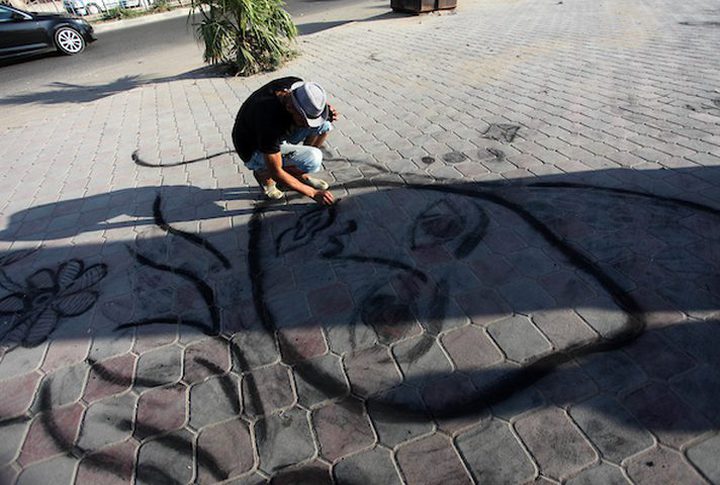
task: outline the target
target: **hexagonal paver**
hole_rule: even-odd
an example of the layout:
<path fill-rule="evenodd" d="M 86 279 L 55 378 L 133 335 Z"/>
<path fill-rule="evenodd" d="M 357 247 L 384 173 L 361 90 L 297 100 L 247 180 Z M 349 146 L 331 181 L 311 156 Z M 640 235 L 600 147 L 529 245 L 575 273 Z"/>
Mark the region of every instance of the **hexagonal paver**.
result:
<path fill-rule="evenodd" d="M 96 450 L 109 444 L 121 441 L 131 435 L 131 430 L 126 424 L 133 421 L 135 404 L 138 398 L 132 394 L 128 393 L 123 395 L 110 397 L 95 402 L 89 406 L 84 416 L 78 444 L 82 448 L 90 450 Z"/>
<path fill-rule="evenodd" d="M 559 408 L 547 408 L 520 419 L 515 425 L 516 430 L 537 462 L 543 475 L 561 479 L 585 467 L 597 459 L 595 452 L 565 414 Z M 553 443 L 552 447 L 547 445 Z"/>
<path fill-rule="evenodd" d="M 281 364 L 275 364 L 270 366 L 261 368 L 252 372 L 251 377 L 247 375 L 242 378 L 242 391 L 245 413 L 253 415 L 270 414 L 275 410 L 291 406 L 295 399 L 292 388 L 289 368 Z"/>
<path fill-rule="evenodd" d="M 63 453 L 72 448 L 76 441 L 82 415 L 85 409 L 81 404 L 75 403 L 64 407 L 55 409 L 36 416 L 31 425 L 24 443 L 18 462 L 23 466 Z"/>
<path fill-rule="evenodd" d="M 338 402 L 334 402 L 313 411 L 312 420 L 320 446 L 320 452 L 323 457 L 332 462 L 353 452 L 372 445 L 375 439 L 369 420 L 361 402 L 354 399 L 348 399 Z"/>
<path fill-rule="evenodd" d="M 255 433 L 261 469 L 269 473 L 273 472 L 281 468 L 301 462 L 313 456 L 315 452 L 309 426 L 307 413 L 297 408 L 292 409 L 276 414 L 263 417 L 255 424 Z"/>
<path fill-rule="evenodd" d="M 185 424 L 187 411 L 187 387 L 183 384 L 177 384 L 169 387 L 151 389 L 142 394 L 138 401 L 135 428 L 135 435 L 141 439 L 169 431 L 179 429 Z"/>
<path fill-rule="evenodd" d="M 570 414 L 584 432 L 602 454 L 604 458 L 619 464 L 623 459 L 647 448 L 654 444 L 654 440 L 651 434 L 625 409 L 613 397 L 602 395 L 579 404 L 571 409 Z"/>
<path fill-rule="evenodd" d="M 230 364 L 230 356 L 227 342 L 220 339 L 206 339 L 189 345 L 185 350 L 183 380 L 191 385 L 211 376 L 222 374 L 229 370 Z"/>
<path fill-rule="evenodd" d="M 512 433 L 507 424 L 495 419 L 492 419 L 460 435 L 456 439 L 458 449 L 468 466 L 475 480 L 479 483 L 520 483 L 531 480 L 536 473 L 532 462 L 518 440 Z"/>
<path fill-rule="evenodd" d="M 173 383 L 178 381 L 181 377 L 182 355 L 182 349 L 175 345 L 169 345 L 143 353 L 138 360 L 137 364 L 135 386 L 139 389 L 164 385 Z"/>
<path fill-rule="evenodd" d="M 331 398 L 341 396 L 349 392 L 349 386 L 343 370 L 340 358 L 331 354 L 326 355 L 302 362 L 293 366 L 293 373 L 295 380 L 299 402 L 306 406 L 311 406 Z"/>
<path fill-rule="evenodd" d="M 710 429 L 711 424 L 699 413 L 677 397 L 672 391 L 657 383 L 653 383 L 627 395 L 622 402 L 627 409 L 647 428 L 657 436 L 661 442 L 674 446 L 679 446 L 688 441 L 695 435 L 696 431 Z"/>
<path fill-rule="evenodd" d="M 446 349 L 457 369 L 466 371 L 482 369 L 502 360 L 502 355 L 481 328 L 473 325 L 469 325 L 449 332 L 442 336 L 441 340 L 444 347 Z"/>
<path fill-rule="evenodd" d="M 606 463 L 601 463 L 600 465 L 584 470 L 580 473 L 566 482 L 569 485 L 629 485 L 630 483 L 619 468 Z"/>
<path fill-rule="evenodd" d="M 190 481 L 194 474 L 193 443 L 194 438 L 187 430 L 181 430 L 146 442 L 139 449 L 136 481 L 140 484 L 175 483 L 186 483 Z"/>
<path fill-rule="evenodd" d="M 632 480 L 639 485 L 645 485 L 656 484 L 659 476 L 668 483 L 687 484 L 705 484 L 706 482 L 688 463 L 684 461 L 681 454 L 663 446 L 658 446 L 629 460 L 626 465 L 627 473 Z"/>
<path fill-rule="evenodd" d="M 690 461 L 713 483 L 720 483 L 720 461 L 717 459 L 720 454 L 720 435 L 716 435 L 708 439 L 690 447 L 687 451 L 687 455 Z"/>
<path fill-rule="evenodd" d="M 209 424 L 235 416 L 240 413 L 240 399 L 238 382 L 235 376 L 228 374 L 214 377 L 193 386 L 190 390 L 190 424 L 197 430 Z"/>
<path fill-rule="evenodd" d="M 543 354 L 551 350 L 551 346 L 538 330 L 532 324 L 529 319 L 523 316 L 516 316 L 495 322 L 488 326 L 488 332 L 509 359 L 521 363 Z"/>
<path fill-rule="evenodd" d="M 296 327 L 282 329 L 279 333 L 279 340 L 284 362 L 291 364 L 323 355 L 327 352 L 328 348 L 321 328 L 308 322 L 307 324 Z"/>
<path fill-rule="evenodd" d="M 40 373 L 34 372 L 3 381 L 0 381 L 0 394 L 3 398 L 0 402 L 0 416 L 3 419 L 10 419 L 22 415 L 30 406 L 35 396 L 34 395 L 41 377 Z"/>
<path fill-rule="evenodd" d="M 132 384 L 135 367 L 136 357 L 131 354 L 125 354 L 113 357 L 103 361 L 93 363 L 83 397 L 85 401 L 90 403 L 108 396 L 120 393 L 130 388 Z"/>
<path fill-rule="evenodd" d="M 381 483 L 386 485 L 401 484 L 400 478 L 392 460 L 390 451 L 381 447 L 376 448 L 353 455 L 342 460 L 333 467 L 333 473 L 336 479 L 340 483 Z"/>
<path fill-rule="evenodd" d="M 247 423 L 239 419 L 232 419 L 203 428 L 199 433 L 198 442 L 198 479 L 200 483 L 210 483 L 243 474 L 251 469 L 254 464 L 254 456 L 250 433 Z"/>
<path fill-rule="evenodd" d="M 71 483 L 77 464 L 76 458 L 62 455 L 55 458 L 25 468 L 20 474 L 16 483 L 18 485 L 34 485 L 46 483 Z"/>
<path fill-rule="evenodd" d="M 135 440 L 129 440 L 106 447 L 101 450 L 86 456 L 79 464 L 76 481 L 77 485 L 84 484 L 102 483 L 109 484 L 127 482 L 131 480 L 134 474 L 136 453 L 139 446 Z"/>
<path fill-rule="evenodd" d="M 454 448 L 450 439 L 438 434 L 434 435 L 400 446 L 396 454 L 398 463 L 405 479 L 408 484 L 440 483 L 445 484 L 468 484 L 472 483 L 471 479 L 461 461 L 457 452 Z"/>
<path fill-rule="evenodd" d="M 401 377 L 387 348 L 377 345 L 370 348 L 350 353 L 345 357 L 344 362 L 352 389 L 362 395 L 369 395 L 387 390 L 400 383 Z"/>

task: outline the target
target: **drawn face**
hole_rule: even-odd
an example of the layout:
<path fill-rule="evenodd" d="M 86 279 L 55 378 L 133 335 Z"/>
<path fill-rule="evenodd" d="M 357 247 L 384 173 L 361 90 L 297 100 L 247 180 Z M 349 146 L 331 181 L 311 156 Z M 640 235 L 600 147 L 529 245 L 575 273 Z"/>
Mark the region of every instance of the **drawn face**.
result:
<path fill-rule="evenodd" d="M 420 389 L 426 403 L 436 413 L 458 414 L 460 407 L 479 400 L 488 401 L 488 394 L 514 366 L 533 364 L 565 350 L 636 331 L 637 324 L 615 298 L 623 289 L 596 277 L 594 266 L 581 275 L 576 264 L 582 258 L 534 226 L 545 227 L 539 219 L 515 208 L 514 203 L 495 192 L 490 196 L 481 192 L 426 187 L 359 191 L 328 210 L 319 207 L 291 206 L 284 211 L 264 213 L 256 245 L 251 241 L 250 257 L 264 270 L 261 278 L 255 279 L 258 313 L 265 316 L 266 329 L 319 327 L 325 332 L 330 350 L 341 356 L 354 393 L 382 401 L 401 382 Z M 374 373 L 360 372 L 362 365 L 373 367 Z M 499 365 L 505 354 L 509 362 Z M 526 192 L 529 201 L 536 196 Z"/>

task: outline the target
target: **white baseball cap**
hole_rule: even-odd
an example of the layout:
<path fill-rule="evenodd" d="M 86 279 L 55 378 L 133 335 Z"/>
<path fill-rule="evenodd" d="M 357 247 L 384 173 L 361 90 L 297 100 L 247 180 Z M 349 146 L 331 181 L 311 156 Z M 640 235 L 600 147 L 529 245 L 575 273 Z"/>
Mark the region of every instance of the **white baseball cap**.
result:
<path fill-rule="evenodd" d="M 293 102 L 295 107 L 305 118 L 308 126 L 313 128 L 321 126 L 326 120 L 328 116 L 328 111 L 326 94 L 323 88 L 317 83 L 300 81 L 293 84 L 290 88 Z"/>

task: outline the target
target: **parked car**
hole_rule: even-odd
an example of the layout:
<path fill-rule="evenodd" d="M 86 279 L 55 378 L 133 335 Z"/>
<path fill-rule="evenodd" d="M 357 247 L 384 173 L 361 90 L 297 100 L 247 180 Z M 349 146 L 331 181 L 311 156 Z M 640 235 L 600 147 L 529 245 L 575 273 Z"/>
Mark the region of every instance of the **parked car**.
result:
<path fill-rule="evenodd" d="M 55 49 L 64 54 L 71 55 L 77 54 L 83 51 L 87 44 L 95 40 L 92 26 L 84 20 L 70 17 L 62 14 L 40 13 L 27 12 L 10 6 L 0 5 L 0 58 L 4 58 L 47 49 Z"/>
<path fill-rule="evenodd" d="M 94 15 L 116 8 L 128 8 L 139 7 L 143 5 L 143 0 L 63 0 L 63 6 L 68 13 L 81 16 Z M 153 5 L 153 0 L 145 0 L 148 5 Z"/>

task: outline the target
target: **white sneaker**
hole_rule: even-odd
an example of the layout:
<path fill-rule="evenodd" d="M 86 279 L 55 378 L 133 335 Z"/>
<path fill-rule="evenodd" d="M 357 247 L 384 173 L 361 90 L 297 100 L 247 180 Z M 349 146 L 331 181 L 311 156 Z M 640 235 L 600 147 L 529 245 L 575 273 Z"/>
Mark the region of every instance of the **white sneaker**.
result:
<path fill-rule="evenodd" d="M 323 180 L 311 177 L 307 177 L 303 178 L 303 182 L 308 185 L 318 190 L 328 190 L 329 184 Z"/>
<path fill-rule="evenodd" d="M 278 189 L 275 183 L 269 184 L 263 187 L 264 194 L 270 199 L 276 200 L 280 199 L 284 196 L 284 192 Z"/>

